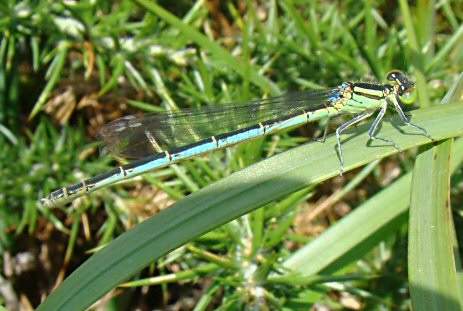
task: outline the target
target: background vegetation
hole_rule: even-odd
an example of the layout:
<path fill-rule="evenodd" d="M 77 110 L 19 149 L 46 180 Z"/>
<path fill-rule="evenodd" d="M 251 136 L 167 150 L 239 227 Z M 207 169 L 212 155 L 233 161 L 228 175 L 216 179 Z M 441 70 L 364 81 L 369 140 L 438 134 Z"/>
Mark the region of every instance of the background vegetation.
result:
<path fill-rule="evenodd" d="M 462 310 L 462 279 L 458 244 L 461 240 L 462 216 L 463 142 L 451 138 L 463 134 L 461 92 L 463 13 L 461 1 L 339 1 L 149 1 L 143 0 L 59 2 L 4 0 L 0 5 L 0 231 L 3 272 L 0 277 L 2 304 L 12 310 L 39 306 L 44 310 L 80 310 L 97 301 L 98 306 L 114 309 L 312 309 L 402 309 L 431 310 L 438 306 L 446 310 Z M 131 181 L 95 193 L 58 210 L 43 209 L 39 200 L 53 190 L 103 172 L 117 165 L 115 160 L 98 155 L 97 131 L 107 122 L 126 114 L 236 102 L 276 95 L 292 90 L 313 89 L 336 86 L 346 80 L 383 81 L 387 72 L 395 67 L 409 73 L 417 82 L 418 100 L 411 119 L 431 132 L 434 143 L 404 127 L 395 116 L 381 126 L 381 135 L 396 140 L 406 152 L 399 154 L 389 146 L 367 144 L 366 125 L 350 131 L 345 146 L 347 174 L 339 178 L 339 162 L 334 149 L 335 140 L 330 136 L 325 144 L 305 142 L 324 131 L 321 123 L 257 140 L 163 169 Z M 331 123 L 334 129 L 343 119 Z"/>

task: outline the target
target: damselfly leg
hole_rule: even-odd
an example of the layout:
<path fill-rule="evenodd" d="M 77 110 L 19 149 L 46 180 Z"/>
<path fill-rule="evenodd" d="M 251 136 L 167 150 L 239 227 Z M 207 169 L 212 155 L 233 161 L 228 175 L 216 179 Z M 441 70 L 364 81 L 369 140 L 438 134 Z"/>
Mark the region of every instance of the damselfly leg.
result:
<path fill-rule="evenodd" d="M 328 131 L 330 121 L 329 117 L 326 121 L 326 123 L 324 127 L 323 136 L 321 138 L 317 137 L 314 138 L 315 141 L 323 143 L 325 142 Z"/>
<path fill-rule="evenodd" d="M 387 105 L 384 105 L 380 110 L 377 117 L 376 118 L 369 130 L 368 134 L 370 139 L 375 140 L 379 140 L 388 143 L 392 145 L 400 152 L 402 152 L 401 148 L 393 141 L 389 139 L 382 138 L 375 136 L 375 133 L 379 125 L 385 114 L 387 109 Z"/>
<path fill-rule="evenodd" d="M 394 96 L 390 101 L 394 106 L 399 116 L 403 122 L 407 125 L 419 130 L 423 132 L 425 136 L 426 136 L 430 139 L 433 140 L 433 139 L 429 133 L 423 128 L 417 125 L 410 122 L 408 117 L 406 116 L 401 107 L 396 97 Z"/>
<path fill-rule="evenodd" d="M 343 131 L 367 118 L 371 116 L 375 111 L 367 111 L 362 114 L 358 115 L 352 119 L 338 127 L 336 130 L 337 143 L 338 153 L 340 160 L 341 165 L 340 170 L 340 176 L 342 176 L 344 167 L 344 160 L 343 156 L 341 140 L 340 136 Z"/>

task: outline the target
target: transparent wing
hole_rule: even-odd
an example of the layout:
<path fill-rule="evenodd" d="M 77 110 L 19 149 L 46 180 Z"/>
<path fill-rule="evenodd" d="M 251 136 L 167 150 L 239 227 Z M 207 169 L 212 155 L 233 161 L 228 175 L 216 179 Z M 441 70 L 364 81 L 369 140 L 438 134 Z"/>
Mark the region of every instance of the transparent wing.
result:
<path fill-rule="evenodd" d="M 179 111 L 160 113 L 133 115 L 126 116 L 108 123 L 100 131 L 99 136 L 103 143 L 102 152 L 129 159 L 135 159 L 145 157 L 171 148 L 180 147 L 213 136 L 244 128 L 268 120 L 273 120 L 299 112 L 312 110 L 324 107 L 328 104 L 328 99 L 337 89 L 317 91 L 306 91 L 286 94 L 286 95 L 248 102 L 216 106 L 203 107 L 199 109 L 187 109 Z"/>

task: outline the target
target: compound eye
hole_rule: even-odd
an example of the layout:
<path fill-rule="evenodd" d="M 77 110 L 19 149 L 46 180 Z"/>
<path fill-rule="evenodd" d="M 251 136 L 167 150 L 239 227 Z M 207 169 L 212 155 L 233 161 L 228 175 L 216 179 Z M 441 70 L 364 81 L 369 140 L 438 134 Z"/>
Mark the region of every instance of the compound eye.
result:
<path fill-rule="evenodd" d="M 411 104 L 415 102 L 417 98 L 417 93 L 414 87 L 412 87 L 408 89 L 400 95 L 400 99 L 403 104 Z"/>
<path fill-rule="evenodd" d="M 396 81 L 396 82 L 400 81 L 404 78 L 404 74 L 399 70 L 393 70 L 388 73 L 386 78 L 387 78 L 388 81 Z"/>

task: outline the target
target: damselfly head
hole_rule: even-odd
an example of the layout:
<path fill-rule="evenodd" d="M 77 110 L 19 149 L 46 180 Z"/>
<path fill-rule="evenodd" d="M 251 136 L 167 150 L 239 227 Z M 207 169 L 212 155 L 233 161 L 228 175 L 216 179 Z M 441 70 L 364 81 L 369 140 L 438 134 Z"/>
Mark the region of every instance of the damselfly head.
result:
<path fill-rule="evenodd" d="M 391 81 L 398 95 L 403 103 L 408 104 L 414 102 L 416 96 L 415 87 L 414 89 L 415 83 L 408 78 L 402 71 L 398 70 L 391 70 L 387 75 L 387 81 Z"/>

